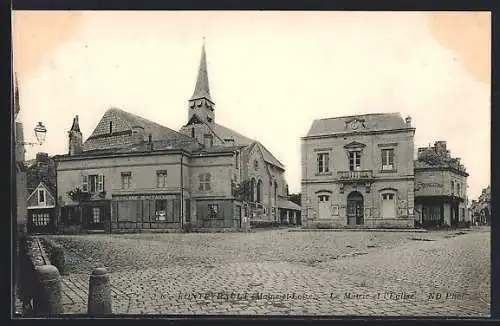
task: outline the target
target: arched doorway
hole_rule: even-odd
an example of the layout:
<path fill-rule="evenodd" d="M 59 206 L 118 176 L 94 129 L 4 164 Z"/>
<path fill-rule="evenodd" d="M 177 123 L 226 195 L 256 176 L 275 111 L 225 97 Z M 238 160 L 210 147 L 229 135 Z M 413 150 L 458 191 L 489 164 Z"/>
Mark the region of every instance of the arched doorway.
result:
<path fill-rule="evenodd" d="M 347 225 L 360 225 L 364 224 L 364 218 L 363 213 L 364 207 L 363 202 L 363 198 L 362 194 L 357 191 L 353 191 L 348 195 L 347 200 Z"/>

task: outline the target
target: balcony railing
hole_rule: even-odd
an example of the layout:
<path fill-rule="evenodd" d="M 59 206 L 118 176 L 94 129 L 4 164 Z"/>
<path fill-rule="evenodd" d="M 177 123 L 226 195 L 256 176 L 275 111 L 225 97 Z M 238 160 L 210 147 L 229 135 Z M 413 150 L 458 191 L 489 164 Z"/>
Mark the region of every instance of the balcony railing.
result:
<path fill-rule="evenodd" d="M 340 180 L 347 180 L 345 181 L 354 180 L 368 180 L 373 178 L 373 171 L 371 170 L 361 170 L 359 171 L 338 171 L 337 175 Z"/>

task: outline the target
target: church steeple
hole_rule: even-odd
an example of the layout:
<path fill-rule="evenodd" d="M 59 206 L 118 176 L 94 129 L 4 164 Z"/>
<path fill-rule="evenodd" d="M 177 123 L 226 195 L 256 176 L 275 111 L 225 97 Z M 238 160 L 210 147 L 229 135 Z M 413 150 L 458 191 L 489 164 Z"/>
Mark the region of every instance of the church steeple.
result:
<path fill-rule="evenodd" d="M 205 45 L 205 41 L 203 38 L 203 42 L 199 67 L 197 79 L 194 91 L 189 101 L 189 109 L 188 120 L 189 122 L 195 113 L 199 118 L 206 122 L 210 123 L 214 123 L 214 103 L 211 98 L 209 87 L 209 83 L 208 76 L 206 54 Z"/>
<path fill-rule="evenodd" d="M 201 56 L 197 80 L 194 92 L 190 100 L 202 99 L 200 98 L 205 98 L 211 101 L 209 86 L 207 67 L 206 59 L 205 42 L 203 41 Z"/>

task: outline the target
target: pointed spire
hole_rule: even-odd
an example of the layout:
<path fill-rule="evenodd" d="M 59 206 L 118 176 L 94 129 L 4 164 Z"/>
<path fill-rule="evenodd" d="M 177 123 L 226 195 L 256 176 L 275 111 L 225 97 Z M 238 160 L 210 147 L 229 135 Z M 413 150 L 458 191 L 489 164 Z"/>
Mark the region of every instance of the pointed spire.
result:
<path fill-rule="evenodd" d="M 73 120 L 73 123 L 71 128 L 70 131 L 73 131 L 80 132 L 79 124 L 78 119 L 78 115 L 76 115 Z"/>
<path fill-rule="evenodd" d="M 197 80 L 194 92 L 190 100 L 200 99 L 201 98 L 205 98 L 212 101 L 210 96 L 208 76 L 206 59 L 205 44 L 205 37 L 203 37 L 203 41 L 201 57 Z"/>
<path fill-rule="evenodd" d="M 16 72 L 14 75 L 15 80 L 14 83 L 15 83 L 14 90 L 14 106 L 16 116 L 20 111 L 19 94 L 19 88 L 17 74 Z"/>

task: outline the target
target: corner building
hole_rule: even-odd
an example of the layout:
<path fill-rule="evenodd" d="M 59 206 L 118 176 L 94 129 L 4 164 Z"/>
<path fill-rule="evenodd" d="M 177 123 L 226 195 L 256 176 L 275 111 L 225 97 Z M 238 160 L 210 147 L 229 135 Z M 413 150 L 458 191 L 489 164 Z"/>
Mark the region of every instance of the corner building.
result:
<path fill-rule="evenodd" d="M 57 189 L 59 213 L 58 224 L 60 230 L 71 228 L 79 231 L 92 229 L 109 231 L 143 229 L 179 229 L 188 224 L 195 228 L 240 228 L 245 221 L 282 221 L 284 216 L 289 221 L 294 221 L 301 207 L 289 201 L 286 182 L 284 177 L 285 167 L 264 145 L 215 122 L 215 104 L 210 94 L 205 49 L 203 45 L 198 75 L 194 92 L 188 102 L 188 113 L 187 122 L 178 132 L 144 118 L 116 108 L 108 109 L 84 143 L 77 116 L 68 134 L 69 140 L 68 154 L 57 156 Z M 243 184 L 248 185 L 243 193 L 235 191 Z"/>
<path fill-rule="evenodd" d="M 414 172 L 413 159 L 415 130 L 411 124 L 411 118 L 404 119 L 397 113 L 380 113 L 315 120 L 306 136 L 301 139 L 302 171 L 302 221 L 308 227 L 385 227 L 410 228 L 414 227 Z"/>

